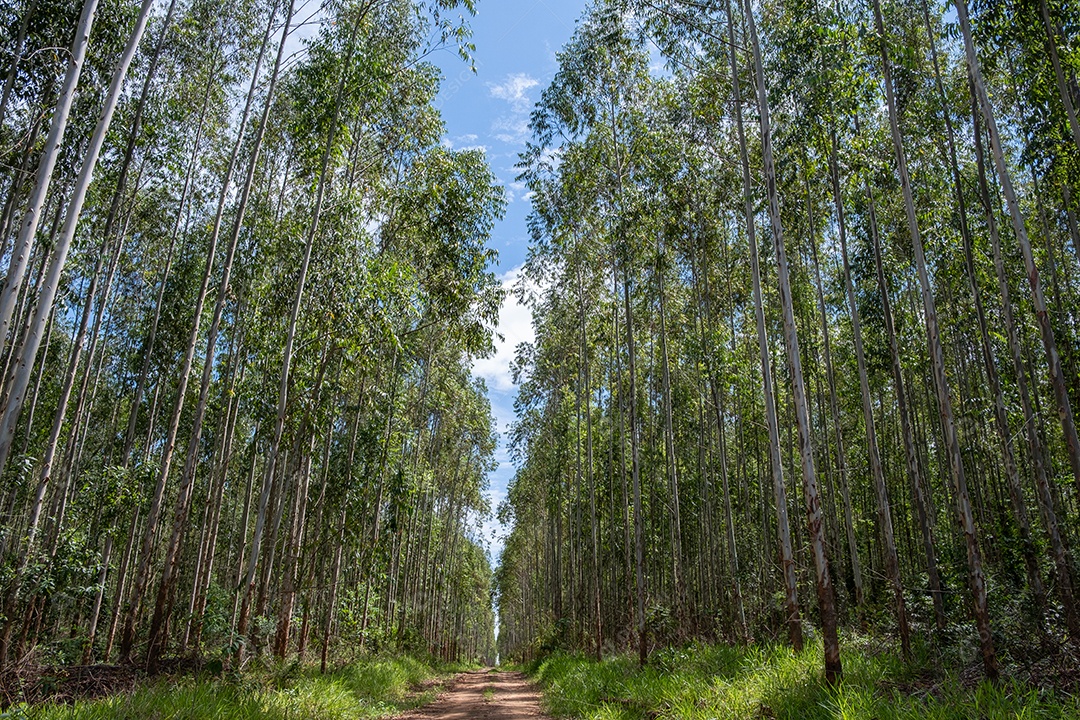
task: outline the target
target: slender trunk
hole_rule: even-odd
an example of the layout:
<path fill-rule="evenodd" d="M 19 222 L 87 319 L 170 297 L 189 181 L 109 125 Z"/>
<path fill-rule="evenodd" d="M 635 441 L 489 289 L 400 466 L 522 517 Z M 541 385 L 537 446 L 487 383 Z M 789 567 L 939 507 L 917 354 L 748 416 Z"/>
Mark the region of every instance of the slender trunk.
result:
<path fill-rule="evenodd" d="M 996 680 L 1000 673 L 989 622 L 986 582 L 982 567 L 982 563 L 953 410 L 951 392 L 947 376 L 935 301 L 929 277 L 900 127 L 886 38 L 879 0 L 874 0 L 875 21 L 881 52 L 890 124 L 904 199 L 908 228 L 914 252 L 925 317 L 927 338 L 942 427 L 945 437 L 945 450 L 948 457 L 959 524 L 964 537 L 967 552 L 969 583 L 972 596 L 974 617 L 979 636 L 984 669 L 988 679 Z"/>
<path fill-rule="evenodd" d="M 723 497 L 726 533 L 732 577 L 732 587 L 739 624 L 740 641 L 749 642 L 751 637 L 747 622 L 742 591 L 741 578 L 730 487 L 726 429 L 726 413 L 719 385 L 724 376 L 723 363 L 718 370 L 712 367 L 711 354 L 706 351 L 706 369 L 713 407 L 716 418 L 717 434 L 717 442 L 720 458 L 720 469 Z M 702 349 L 707 348 L 705 333 L 707 328 L 711 329 L 714 318 L 710 298 L 710 288 L 708 266 L 703 251 L 699 270 L 704 286 L 704 313 L 701 321 L 702 339 Z M 732 342 L 736 340 L 732 332 Z"/>
<path fill-rule="evenodd" d="M 595 626 L 595 657 L 598 662 L 602 661 L 603 633 L 601 587 L 599 537 L 596 496 L 596 482 L 594 472 L 593 451 L 592 401 L 590 363 L 586 313 L 585 290 L 580 268 L 578 274 L 579 296 L 580 352 L 583 373 L 586 426 L 586 454 L 585 471 L 588 477 L 591 544 L 590 551 L 590 585 L 593 591 L 591 600 Z"/>
<path fill-rule="evenodd" d="M 246 635 L 250 611 L 251 597 L 254 590 L 254 579 L 265 521 L 265 506 L 270 493 L 278 453 L 286 418 L 291 365 L 296 333 L 312 251 L 317 235 L 327 187 L 330 181 L 330 165 L 344 99 L 345 84 L 348 70 L 351 66 L 355 46 L 355 42 L 350 42 L 337 87 L 335 106 L 322 159 L 312 218 L 306 234 L 304 252 L 297 280 L 296 291 L 291 310 L 284 348 L 274 431 L 267 457 L 258 515 L 245 585 L 240 590 L 243 595 L 237 629 L 238 635 Z M 243 658 L 241 650 L 237 658 Z M 291 18 L 292 0 L 289 12 Z"/>
<path fill-rule="evenodd" d="M 212 90 L 217 72 L 211 71 L 203 97 L 190 159 L 186 170 L 184 183 L 170 236 L 169 244 L 161 279 L 158 286 L 149 333 L 141 348 L 142 365 L 136 381 L 136 386 L 129 410 L 129 418 L 120 463 L 122 467 L 128 467 L 134 445 L 139 413 L 149 375 L 151 363 L 155 347 L 157 333 L 163 308 L 164 296 L 171 274 L 172 265 L 184 215 L 185 208 L 193 182 L 196 164 L 199 156 L 201 141 Z"/>
<path fill-rule="evenodd" d="M 989 231 L 1007 339 L 1024 420 L 1024 430 L 1028 444 L 1041 519 L 1049 540 L 1057 574 L 1057 589 L 1065 614 L 1070 636 L 1076 643 L 1080 637 L 1080 624 L 1073 589 L 1071 563 L 1061 535 L 1054 500 L 1044 459 L 1045 451 L 1039 429 L 1039 420 L 1033 408 L 1021 344 L 1017 328 L 1008 277 L 1004 262 L 996 213 L 999 205 L 992 202 L 988 183 L 978 103 L 972 94 L 972 108 L 976 157 L 978 168 L 979 191 Z"/>
<path fill-rule="evenodd" d="M 637 625 L 639 646 L 639 665 L 645 666 L 648 656 L 648 649 L 645 619 L 644 529 L 641 487 L 639 440 L 639 424 L 637 413 L 636 351 L 631 299 L 632 295 L 628 258 L 623 258 L 623 302 L 626 315 L 626 336 L 628 356 L 629 385 L 628 392 L 629 396 L 628 411 L 630 422 L 632 492 L 633 496 Z"/>
<path fill-rule="evenodd" d="M 106 539 L 104 548 L 101 555 L 101 568 L 98 582 L 98 586 L 88 627 L 84 650 L 81 662 L 84 666 L 90 664 L 93 654 L 93 648 L 100 611 L 106 588 L 110 558 L 115 538 L 110 534 Z"/>
<path fill-rule="evenodd" d="M 876 214 L 876 203 L 871 185 L 865 181 L 865 192 L 867 197 L 869 233 L 874 254 L 875 269 L 879 293 L 881 298 L 883 319 L 890 351 L 891 365 L 908 479 L 919 525 L 927 571 L 929 588 L 934 607 L 936 624 L 939 631 L 944 631 L 947 625 L 944 604 L 944 597 L 937 561 L 937 552 L 930 501 L 924 490 L 920 463 L 916 448 L 915 434 L 908 398 L 907 385 L 902 367 L 900 349 L 895 325 L 889 286 L 884 271 L 884 264 Z"/>
<path fill-rule="evenodd" d="M 345 532 L 348 516 L 347 503 L 343 503 L 343 507 L 338 527 L 330 585 L 330 592 L 327 602 L 326 617 L 323 629 L 323 640 L 320 659 L 320 672 L 324 674 L 327 672 L 330 641 L 336 610 L 338 585 L 340 580 L 345 537 Z"/>
<path fill-rule="evenodd" d="M 824 296 L 817 244 L 816 231 L 813 227 L 813 210 L 808 178 L 803 177 L 806 185 L 808 218 L 811 224 L 810 240 L 814 262 L 815 280 L 823 341 L 823 351 L 829 395 L 830 415 L 833 423 L 837 454 L 837 471 L 840 476 L 841 492 L 844 505 L 844 522 L 855 589 L 855 602 L 861 616 L 864 599 L 862 568 L 855 535 L 851 496 L 842 425 L 836 388 L 835 370 L 832 359 L 832 347 Z M 870 450 L 870 464 L 873 472 L 876 451 L 876 439 L 873 434 L 871 413 L 867 426 L 868 446 Z M 861 351 L 859 331 L 855 328 L 855 339 L 857 354 Z M 878 468 L 880 471 L 880 457 L 876 457 Z M 841 234 L 844 222 L 840 220 Z"/>
<path fill-rule="evenodd" d="M 660 338 L 664 423 L 665 455 L 671 501 L 672 524 L 671 531 L 672 541 L 673 579 L 675 594 L 675 613 L 677 625 L 681 627 L 685 624 L 686 600 L 686 592 L 683 562 L 681 514 L 679 499 L 679 481 L 674 438 L 671 377 L 667 333 L 667 309 L 664 266 L 665 261 L 663 244 L 658 234 L 657 247 L 657 276 L 660 316 Z"/>
<path fill-rule="evenodd" d="M 12 316 L 33 246 L 42 209 L 48 193 L 53 171 L 58 160 L 78 82 L 83 67 L 98 0 L 85 0 L 80 19 L 70 53 L 70 60 L 61 92 L 54 110 L 51 125 L 36 173 L 34 186 L 25 211 L 0 298 L 0 350 L 8 348 Z M 0 471 L 4 465 L 6 452 L 0 453 Z M 107 112 L 111 119 L 111 109 L 107 107 Z"/>
<path fill-rule="evenodd" d="M 1039 272 L 1028 236 L 1023 213 L 1006 163 L 1001 140 L 991 103 L 987 94 L 972 37 L 966 2 L 962 0 L 954 0 L 964 40 L 968 65 L 976 96 L 985 123 L 1000 184 L 1009 210 L 1014 232 L 1021 249 L 1051 381 L 1058 407 L 1058 413 L 1076 487 L 1080 492 L 1080 448 L 1074 416 Z"/>
<path fill-rule="evenodd" d="M 791 644 L 796 652 L 802 652 L 803 638 L 797 594 L 797 581 L 791 537 L 787 495 L 783 474 L 783 461 L 781 457 L 781 444 L 773 386 L 772 365 L 767 335 L 762 292 L 760 257 L 757 239 L 748 151 L 742 113 L 742 104 L 734 30 L 734 17 L 730 0 L 727 0 L 728 32 L 733 98 L 733 107 L 738 133 L 743 185 L 744 218 L 749 242 L 754 303 L 763 387 L 764 404 L 768 431 L 770 457 L 785 594 L 786 619 Z"/>
<path fill-rule="evenodd" d="M 831 580 L 827 556 L 820 497 L 814 461 L 812 435 L 796 325 L 788 264 L 781 220 L 773 153 L 768 98 L 756 26 L 749 0 L 746 2 L 746 12 L 757 82 L 759 116 L 763 147 L 764 170 L 774 245 L 778 268 L 779 293 L 783 314 L 785 341 L 792 378 L 793 399 L 797 425 L 809 535 L 817 578 L 816 584 L 824 645 L 825 677 L 828 685 L 836 685 L 842 676 L 834 591 Z"/>
<path fill-rule="evenodd" d="M 923 0 L 922 6 L 924 22 L 931 49 L 936 86 L 942 105 L 942 112 L 954 194 L 957 204 L 957 215 L 964 248 L 965 266 L 971 287 L 980 333 L 982 359 L 993 398 L 995 422 L 1004 461 L 1007 486 L 1014 515 L 1017 523 L 1030 586 L 1041 611 L 1045 613 L 1045 594 L 1031 533 L 1028 513 L 1022 490 L 1014 454 L 1004 398 L 989 336 L 980 288 L 975 270 L 972 239 L 967 220 L 967 210 L 957 158 L 954 129 L 948 106 L 927 1 Z"/>
<path fill-rule="evenodd" d="M 148 20 L 154 0 L 144 0 L 126 47 L 114 70 L 107 98 L 85 154 L 79 175 L 68 203 L 64 225 L 53 250 L 48 271 L 39 294 L 29 332 L 19 351 L 17 369 L 11 385 L 0 425 L 0 471 L 6 466 L 33 365 L 39 348 L 45 324 L 50 313 L 60 279 L 81 213 L 83 204 L 106 136 L 123 87 L 124 80 Z M 10 311 L 5 312 L 3 305 L 6 301 L 7 287 L 4 298 L 0 298 L 0 337 L 5 333 L 10 319 Z M 32 517 L 30 536 L 31 540 L 39 518 Z M 14 280 L 9 276 L 9 284 Z"/>
<path fill-rule="evenodd" d="M 217 340 L 226 303 L 234 260 L 262 144 L 292 18 L 292 7 L 290 3 L 260 123 L 250 158 L 223 265 L 213 317 L 208 332 L 199 392 L 181 480 L 179 497 L 176 505 L 172 536 L 166 550 L 166 557 L 149 634 L 148 665 L 154 665 L 164 648 L 161 632 L 165 617 L 171 609 L 169 600 L 179 555 L 180 545 L 190 509 L 190 502 L 213 371 Z M 262 65 L 277 13 L 275 4 L 271 11 L 253 73 L 250 87 L 224 188 L 228 189 L 232 169 L 239 154 L 255 94 Z M 201 311 L 212 265 L 225 197 L 223 189 L 207 263 L 192 334 L 192 346 L 197 338 Z M 177 406 L 182 407 L 182 395 Z"/>
<path fill-rule="evenodd" d="M 67 213 L 61 233 L 52 252 L 48 270 L 41 287 L 28 331 L 19 349 L 15 375 L 12 380 L 0 424 L 0 472 L 5 467 L 14 438 L 15 430 L 45 328 L 53 309 L 53 304 L 86 195 L 123 86 L 123 82 L 146 25 L 153 0 L 145 0 L 123 53 L 114 70 L 109 90 L 67 207 Z M 11 604 L 15 602 L 23 573 L 34 552 L 35 538 L 40 518 L 40 502 L 36 502 L 28 524 L 26 549 L 9 589 L 5 609 L 6 621 L 0 646 L 0 666 L 5 662 L 13 617 Z M 0 334 L 4 333 L 10 317 L 10 309 L 5 318 L 3 305 L 7 299 L 7 287 L 0 301 Z M 89 14 L 84 8 L 84 20 L 79 31 L 81 38 L 84 26 L 88 32 L 95 0 L 88 0 Z M 36 229 L 36 213 L 26 227 Z M 84 52 L 81 41 L 77 41 L 77 51 Z"/>
<path fill-rule="evenodd" d="M 902 652 L 906 660 L 911 658 L 910 631 L 904 597 L 890 503 L 878 441 L 864 347 L 861 322 L 850 268 L 844 207 L 841 191 L 838 159 L 836 153 L 837 140 L 834 127 L 831 132 L 830 170 L 846 292 L 855 348 L 869 460 L 876 492 L 879 518 L 883 535 L 886 570 L 894 594 L 895 610 L 900 631 Z"/>

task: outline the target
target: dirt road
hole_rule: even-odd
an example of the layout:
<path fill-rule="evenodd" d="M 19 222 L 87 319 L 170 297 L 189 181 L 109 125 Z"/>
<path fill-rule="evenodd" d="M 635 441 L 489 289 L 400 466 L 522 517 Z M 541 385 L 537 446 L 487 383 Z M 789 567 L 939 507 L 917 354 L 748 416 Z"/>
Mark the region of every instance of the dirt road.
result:
<path fill-rule="evenodd" d="M 539 693 L 523 674 L 484 670 L 457 675 L 449 684 L 446 691 L 432 704 L 402 716 L 397 720 L 541 720 L 545 718 L 539 707 Z"/>

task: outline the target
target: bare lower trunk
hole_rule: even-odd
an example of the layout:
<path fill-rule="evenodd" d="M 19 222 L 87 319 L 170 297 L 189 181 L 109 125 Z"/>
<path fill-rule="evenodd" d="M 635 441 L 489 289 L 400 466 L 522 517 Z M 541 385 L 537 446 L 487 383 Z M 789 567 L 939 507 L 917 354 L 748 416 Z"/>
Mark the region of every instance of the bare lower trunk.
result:
<path fill-rule="evenodd" d="M 795 651 L 800 652 L 804 646 L 797 594 L 797 583 L 781 454 L 781 445 L 773 385 L 770 353 L 766 328 L 761 282 L 760 258 L 757 240 L 748 152 L 742 114 L 742 100 L 738 82 L 732 82 L 733 101 L 739 140 L 743 182 L 744 216 L 749 243 L 755 312 L 763 387 L 764 403 L 768 430 L 771 467 L 784 584 L 786 617 L 790 641 Z M 733 12 L 729 0 L 727 5 L 731 74 L 734 79 L 739 76 L 736 54 Z"/>
<path fill-rule="evenodd" d="M 837 224 L 844 274 L 845 287 L 856 355 L 869 460 L 876 493 L 879 519 L 885 546 L 884 550 L 887 575 L 893 590 L 897 621 L 901 636 L 901 647 L 904 658 L 911 659 L 910 630 L 904 597 L 890 503 L 878 441 L 864 347 L 861 324 L 849 260 L 845 215 L 840 186 L 839 163 L 836 154 L 836 140 L 835 129 L 831 130 L 830 172 L 837 220 Z"/>
<path fill-rule="evenodd" d="M 782 225 L 772 146 L 769 106 L 759 43 L 750 1 L 746 1 L 746 17 L 754 60 L 763 151 L 763 161 L 774 247 L 777 262 L 779 290 L 788 360 L 792 376 L 792 386 L 802 470 L 804 495 L 808 519 L 808 531 L 816 573 L 816 585 L 824 645 L 825 678 L 828 685 L 836 685 L 842 677 L 835 598 L 828 562 L 820 496 L 816 474 L 811 426 L 794 312 L 790 276 Z"/>
<path fill-rule="evenodd" d="M 959 524 L 967 551 L 969 585 L 972 595 L 974 617 L 979 636 L 985 674 L 989 679 L 996 680 L 1000 673 L 990 628 L 986 592 L 986 583 L 978 541 L 952 405 L 951 392 L 947 376 L 934 295 L 930 283 L 900 128 L 886 38 L 879 0 L 874 0 L 875 21 L 880 43 L 890 124 L 904 199 L 909 233 L 913 249 L 925 316 L 927 338 L 941 422 L 943 430 Z"/>
<path fill-rule="evenodd" d="M 1060 531 L 1055 504 L 1044 459 L 1045 452 L 1039 429 L 1039 421 L 1033 408 L 1024 359 L 1016 322 L 1007 272 L 1002 251 L 996 213 L 998 205 L 992 201 L 986 175 L 986 166 L 978 104 L 973 95 L 973 118 L 976 156 L 979 172 L 979 189 L 988 226 L 1012 366 L 1024 419 L 1024 430 L 1028 445 L 1037 494 L 1038 505 L 1044 529 L 1049 539 L 1057 575 L 1056 588 L 1065 613 L 1070 636 L 1074 642 L 1080 639 L 1080 619 L 1077 612 L 1072 580 L 1071 562 Z"/>
<path fill-rule="evenodd" d="M 9 340 L 11 322 L 16 302 L 33 246 L 42 209 L 45 203 L 54 169 L 60 153 L 70 113 L 86 54 L 98 0 L 85 0 L 73 43 L 63 86 L 54 111 L 50 128 L 36 173 L 34 187 L 24 214 L 16 244 L 12 254 L 0 301 L 0 349 L 6 349 L 14 340 Z M 0 471 L 5 463 L 0 460 Z"/>

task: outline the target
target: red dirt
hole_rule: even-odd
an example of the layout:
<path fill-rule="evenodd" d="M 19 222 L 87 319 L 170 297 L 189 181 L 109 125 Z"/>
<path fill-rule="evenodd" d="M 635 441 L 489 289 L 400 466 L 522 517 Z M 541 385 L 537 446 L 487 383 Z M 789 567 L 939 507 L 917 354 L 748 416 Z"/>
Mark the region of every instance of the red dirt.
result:
<path fill-rule="evenodd" d="M 543 720 L 547 717 L 541 712 L 539 704 L 539 693 L 522 673 L 508 672 L 478 671 L 458 675 L 443 694 L 431 704 L 402 716 L 397 720 Z"/>

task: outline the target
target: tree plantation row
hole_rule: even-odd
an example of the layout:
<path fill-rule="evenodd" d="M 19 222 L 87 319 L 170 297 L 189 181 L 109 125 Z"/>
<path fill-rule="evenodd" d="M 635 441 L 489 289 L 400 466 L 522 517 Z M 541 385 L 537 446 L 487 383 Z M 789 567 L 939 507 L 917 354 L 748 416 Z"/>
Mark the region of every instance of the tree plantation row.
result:
<path fill-rule="evenodd" d="M 481 153 L 447 151 L 435 100 L 440 75 L 424 58 L 439 47 L 471 54 L 464 17 L 473 11 L 471 0 L 329 0 L 321 4 L 296 0 L 83 0 L 28 0 L 3 4 L 0 115 L 0 252 L 6 271 L 0 302 L 3 375 L 0 441 L 0 664 L 5 702 L 18 694 L 18 674 L 29 665 L 126 660 L 153 668 L 166 656 L 198 653 L 241 666 L 255 651 L 328 660 L 367 649 L 402 648 L 452 659 L 482 657 L 494 649 L 489 563 L 478 532 L 495 442 L 486 391 L 471 375 L 472 359 L 488 352 L 502 294 L 486 243 L 505 201 Z"/>
<path fill-rule="evenodd" d="M 886 636 L 906 658 L 916 642 L 955 647 L 993 680 L 1020 660 L 1059 654 L 1080 640 L 1075 549 L 1080 541 L 1080 450 L 1074 413 L 1080 402 L 1080 229 L 1080 126 L 1076 117 L 1080 6 L 1070 0 L 954 0 L 597 0 L 585 13 L 532 117 L 533 140 L 520 165 L 533 197 L 531 254 L 519 292 L 532 306 L 537 339 L 519 350 L 516 369 L 522 384 L 513 441 L 520 467 L 499 516 L 513 526 L 495 580 L 502 656 L 529 657 L 555 646 L 601 652 L 635 648 L 644 664 L 652 649 L 698 637 L 743 643 L 778 638 L 800 649 L 810 633 L 823 641 L 825 678 L 834 683 L 842 674 L 841 630 L 867 628 Z"/>

